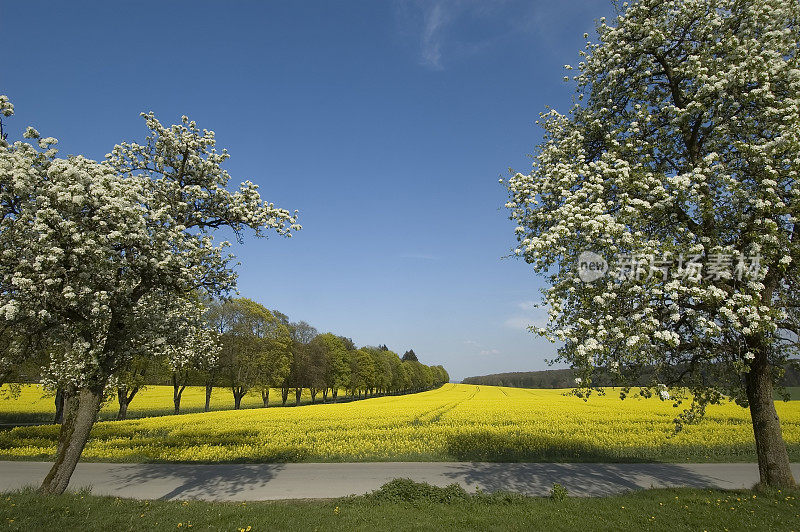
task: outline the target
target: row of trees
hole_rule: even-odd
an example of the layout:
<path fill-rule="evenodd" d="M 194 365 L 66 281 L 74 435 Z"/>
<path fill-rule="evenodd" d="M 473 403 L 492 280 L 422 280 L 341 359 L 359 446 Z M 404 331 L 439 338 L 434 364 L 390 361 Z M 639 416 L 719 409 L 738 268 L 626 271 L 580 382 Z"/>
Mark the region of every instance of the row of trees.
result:
<path fill-rule="evenodd" d="M 236 409 L 242 397 L 250 390 L 259 389 L 266 407 L 270 388 L 281 388 L 282 402 L 286 404 L 290 392 L 294 392 L 295 404 L 299 404 L 302 390 L 308 388 L 313 403 L 320 394 L 323 400 L 337 400 L 339 391 L 343 390 L 352 397 L 423 390 L 447 382 L 450 378 L 442 366 L 429 367 L 418 362 L 412 350 L 405 353 L 403 360 L 385 346 L 356 348 L 351 339 L 331 333 L 320 334 L 305 322 L 291 323 L 285 315 L 277 311 L 270 311 L 261 305 L 247 299 L 233 299 L 220 303 L 214 303 L 209 310 L 209 320 L 221 338 L 221 353 L 214 367 L 204 370 L 207 390 L 221 381 L 232 388 Z"/>
<path fill-rule="evenodd" d="M 316 329 L 304 321 L 290 322 L 286 315 L 246 298 L 207 302 L 204 317 L 206 326 L 216 339 L 216 357 L 186 357 L 180 365 L 165 357 L 158 361 L 150 357 L 136 358 L 116 384 L 116 394 L 119 405 L 118 419 L 125 419 L 129 405 L 145 385 L 168 382 L 173 386 L 174 413 L 180 413 L 181 397 L 188 384 L 205 386 L 205 410 L 209 411 L 212 392 L 215 387 L 225 387 L 232 392 L 234 408 L 239 409 L 243 398 L 249 393 L 260 393 L 265 408 L 269 405 L 270 390 L 280 389 L 282 403 L 286 405 L 292 393 L 294 405 L 299 405 L 303 389 L 309 389 L 312 404 L 320 397 L 323 402 L 340 400 L 339 394 L 342 390 L 351 398 L 426 390 L 449 381 L 449 376 L 442 366 L 427 366 L 419 362 L 413 350 L 407 351 L 402 358 L 385 346 L 357 348 L 350 338 L 329 333 L 319 334 Z"/>

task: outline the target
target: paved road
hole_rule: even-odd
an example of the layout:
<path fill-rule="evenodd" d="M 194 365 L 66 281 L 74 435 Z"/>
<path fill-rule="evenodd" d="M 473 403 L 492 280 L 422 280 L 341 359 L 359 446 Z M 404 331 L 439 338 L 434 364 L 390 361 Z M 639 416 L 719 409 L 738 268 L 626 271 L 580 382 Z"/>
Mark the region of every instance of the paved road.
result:
<path fill-rule="evenodd" d="M 370 492 L 393 478 L 408 478 L 442 486 L 456 482 L 472 492 L 477 486 L 486 491 L 503 489 L 534 495 L 547 495 L 553 483 L 563 484 L 573 496 L 598 496 L 651 487 L 690 487 L 749 488 L 759 480 L 756 464 L 611 464 L 489 463 L 394 462 L 389 463 L 222 464 L 218 465 L 80 463 L 71 479 L 70 490 L 91 487 L 93 494 L 142 499 L 180 500 L 185 499 L 226 500 L 265 500 L 307 498 L 330 498 Z M 51 465 L 43 462 L 0 461 L 0 491 L 38 485 Z M 800 464 L 793 464 L 794 478 L 800 478 Z"/>

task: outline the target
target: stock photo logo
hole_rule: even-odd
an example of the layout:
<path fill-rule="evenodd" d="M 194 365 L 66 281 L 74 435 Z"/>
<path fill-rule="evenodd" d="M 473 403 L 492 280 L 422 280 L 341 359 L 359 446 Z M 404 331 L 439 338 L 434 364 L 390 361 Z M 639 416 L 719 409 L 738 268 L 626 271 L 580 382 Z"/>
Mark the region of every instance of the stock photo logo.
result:
<path fill-rule="evenodd" d="M 596 253 L 589 251 L 583 251 L 578 258 L 578 274 L 581 280 L 586 283 L 590 283 L 604 276 L 608 270 L 608 263 L 603 257 Z"/>
<path fill-rule="evenodd" d="M 590 251 L 582 251 L 577 260 L 577 273 L 583 283 L 590 283 L 608 275 L 617 280 L 633 280 L 637 281 L 651 279 L 656 274 L 656 278 L 665 281 L 671 279 L 697 282 L 704 281 L 734 280 L 739 281 L 758 279 L 763 273 L 760 255 L 748 256 L 741 254 L 726 253 L 696 254 L 680 254 L 664 253 L 659 256 L 652 254 L 615 254 L 611 263 L 597 253 Z"/>

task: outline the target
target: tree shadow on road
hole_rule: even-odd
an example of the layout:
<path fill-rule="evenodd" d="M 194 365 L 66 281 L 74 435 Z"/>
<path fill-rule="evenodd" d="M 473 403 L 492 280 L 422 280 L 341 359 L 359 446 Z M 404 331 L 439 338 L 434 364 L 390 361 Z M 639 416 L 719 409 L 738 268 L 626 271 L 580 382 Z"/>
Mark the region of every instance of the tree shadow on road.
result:
<path fill-rule="evenodd" d="M 622 456 L 598 446 L 593 446 L 581 441 L 567 441 L 542 435 L 514 434 L 499 434 L 490 432 L 478 431 L 452 435 L 447 442 L 447 454 L 457 461 L 471 462 L 446 475 L 471 488 L 478 486 L 487 491 L 507 490 L 534 495 L 548 495 L 554 482 L 563 485 L 572 493 L 582 495 L 605 495 L 644 488 L 673 486 L 690 487 L 706 487 L 715 485 L 716 479 L 700 474 L 681 464 L 657 463 L 632 456 Z"/>
<path fill-rule="evenodd" d="M 161 500 L 198 498 L 207 500 L 238 499 L 237 495 L 244 495 L 247 491 L 262 487 L 272 480 L 278 472 L 284 468 L 284 464 L 232 464 L 210 465 L 172 464 L 138 464 L 134 466 L 125 463 L 109 471 L 108 479 L 122 489 L 134 489 L 139 484 L 152 483 L 154 494 L 143 494 L 142 498 L 157 498 Z M 160 488 L 170 490 L 161 496 L 156 492 Z"/>
<path fill-rule="evenodd" d="M 471 463 L 458 466 L 456 471 L 444 474 L 472 490 L 477 487 L 489 492 L 510 491 L 537 496 L 548 495 L 554 483 L 564 486 L 570 494 L 582 496 L 603 496 L 652 487 L 715 487 L 715 479 L 693 471 L 680 464 L 612 464 L 590 463 L 569 464 L 549 463 Z"/>

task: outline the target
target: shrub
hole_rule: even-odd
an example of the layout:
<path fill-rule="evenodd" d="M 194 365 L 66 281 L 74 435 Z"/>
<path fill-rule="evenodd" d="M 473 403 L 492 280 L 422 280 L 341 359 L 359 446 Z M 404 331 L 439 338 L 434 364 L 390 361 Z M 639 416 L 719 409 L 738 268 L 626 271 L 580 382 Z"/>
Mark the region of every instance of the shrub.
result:
<path fill-rule="evenodd" d="M 558 483 L 554 483 L 550 494 L 550 498 L 556 501 L 561 501 L 565 500 L 568 496 L 568 490 L 564 487 Z"/>

